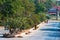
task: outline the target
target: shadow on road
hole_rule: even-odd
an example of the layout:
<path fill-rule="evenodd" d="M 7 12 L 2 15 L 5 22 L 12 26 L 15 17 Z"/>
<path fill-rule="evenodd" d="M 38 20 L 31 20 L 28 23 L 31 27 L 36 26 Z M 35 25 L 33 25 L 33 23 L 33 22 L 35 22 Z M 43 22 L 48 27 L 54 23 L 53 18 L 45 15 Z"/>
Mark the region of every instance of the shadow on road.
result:
<path fill-rule="evenodd" d="M 49 28 L 45 29 L 41 29 L 39 30 L 46 31 L 57 31 L 55 32 L 59 31 L 60 33 L 60 29 L 56 29 Z"/>

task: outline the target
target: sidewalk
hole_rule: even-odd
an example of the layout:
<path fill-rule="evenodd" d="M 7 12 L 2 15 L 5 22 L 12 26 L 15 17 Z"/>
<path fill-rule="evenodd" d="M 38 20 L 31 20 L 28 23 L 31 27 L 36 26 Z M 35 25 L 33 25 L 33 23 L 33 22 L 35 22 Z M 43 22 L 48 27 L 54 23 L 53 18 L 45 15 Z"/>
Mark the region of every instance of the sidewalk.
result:
<path fill-rule="evenodd" d="M 24 32 L 23 32 L 20 34 L 15 35 L 15 37 L 20 36 L 25 37 L 26 36 L 30 36 L 35 33 L 37 33 L 35 32 L 39 30 L 39 29 L 45 27 L 43 26 L 47 24 L 44 22 L 43 22 L 37 25 L 38 29 L 35 30 L 32 30 L 35 28 L 32 28 L 28 30 L 27 30 Z M 52 22 L 60 22 L 60 21 L 56 21 L 56 20 L 53 21 L 53 20 L 49 20 L 48 25 L 50 21 L 51 22 L 54 21 Z M 27 34 L 26 35 L 26 33 L 27 33 Z"/>
<path fill-rule="evenodd" d="M 15 37 L 23 37 L 28 36 L 34 33 L 35 32 L 41 27 L 47 23 L 41 22 L 43 23 L 38 24 L 37 27 L 38 27 L 35 31 L 34 28 L 32 28 L 28 30 L 26 30 L 26 31 L 19 34 L 16 34 Z"/>
<path fill-rule="evenodd" d="M 38 29 L 34 30 L 34 27 L 30 29 L 26 30 L 22 30 L 24 31 L 17 33 L 19 34 L 17 34 L 14 36 L 18 38 L 19 37 L 31 36 L 30 35 L 35 33 L 39 28 L 46 24 L 46 23 L 43 22 L 37 25 Z M 0 33 L 1 35 L 5 33 L 9 33 L 9 31 L 8 30 L 4 30 L 4 27 L 1 26 L 0 29 Z"/>

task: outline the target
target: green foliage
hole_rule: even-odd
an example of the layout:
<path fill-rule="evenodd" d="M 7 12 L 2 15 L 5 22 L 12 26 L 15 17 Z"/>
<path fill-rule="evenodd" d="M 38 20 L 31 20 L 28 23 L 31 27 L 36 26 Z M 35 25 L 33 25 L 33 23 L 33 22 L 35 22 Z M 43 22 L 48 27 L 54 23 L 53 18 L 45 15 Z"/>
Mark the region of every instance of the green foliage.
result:
<path fill-rule="evenodd" d="M 46 14 L 44 13 L 39 13 L 40 17 L 40 20 L 41 22 L 47 19 L 46 16 Z"/>
<path fill-rule="evenodd" d="M 34 23 L 34 25 L 40 23 L 40 19 L 39 21 L 40 16 L 37 14 L 32 14 L 32 16 L 31 17 Z"/>
<path fill-rule="evenodd" d="M 19 28 L 17 29 L 22 30 L 34 27 L 34 25 L 36 25 L 40 23 L 40 22 L 45 20 L 46 18 L 44 13 L 40 13 L 40 14 L 38 13 L 42 11 L 43 12 L 45 8 L 45 6 L 41 3 L 37 4 L 33 2 L 35 1 L 31 0 L 0 0 L 0 10 L 1 8 L 0 13 L 0 19 L 4 25 L 5 26 L 9 25 L 8 26 L 9 29 L 13 28 L 14 29 Z M 35 15 L 35 13 L 36 13 L 36 14 Z"/>
<path fill-rule="evenodd" d="M 41 2 L 38 1 L 40 0 L 36 0 L 35 3 L 35 9 L 36 7 L 35 13 L 44 12 L 46 7 L 45 6 L 44 2 L 41 3 Z"/>
<path fill-rule="evenodd" d="M 45 7 L 48 9 L 52 7 L 53 3 L 52 0 L 47 0 L 45 3 Z"/>

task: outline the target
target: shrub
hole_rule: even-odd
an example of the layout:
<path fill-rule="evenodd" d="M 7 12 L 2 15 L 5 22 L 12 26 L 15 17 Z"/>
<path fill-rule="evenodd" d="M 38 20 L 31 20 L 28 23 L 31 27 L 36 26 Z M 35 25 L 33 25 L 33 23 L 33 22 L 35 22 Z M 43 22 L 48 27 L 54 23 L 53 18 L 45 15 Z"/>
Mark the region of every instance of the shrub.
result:
<path fill-rule="evenodd" d="M 45 13 L 39 13 L 40 17 L 40 21 L 42 22 L 42 21 L 46 20 L 46 16 Z"/>

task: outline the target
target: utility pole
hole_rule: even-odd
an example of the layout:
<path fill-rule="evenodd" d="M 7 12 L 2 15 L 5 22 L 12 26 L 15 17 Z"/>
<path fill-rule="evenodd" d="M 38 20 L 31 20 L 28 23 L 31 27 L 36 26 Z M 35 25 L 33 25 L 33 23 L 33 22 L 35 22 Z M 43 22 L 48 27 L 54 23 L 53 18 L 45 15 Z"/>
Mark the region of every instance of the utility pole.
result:
<path fill-rule="evenodd" d="M 57 3 L 58 4 L 56 0 L 56 7 L 57 5 L 56 14 L 56 20 L 58 20 L 58 15 L 57 17 L 58 11 L 57 13 L 58 9 Z"/>
<path fill-rule="evenodd" d="M 57 10 L 56 11 L 56 20 L 58 20 L 58 3 L 57 2 L 59 1 L 56 1 Z"/>

